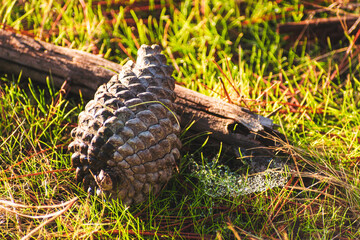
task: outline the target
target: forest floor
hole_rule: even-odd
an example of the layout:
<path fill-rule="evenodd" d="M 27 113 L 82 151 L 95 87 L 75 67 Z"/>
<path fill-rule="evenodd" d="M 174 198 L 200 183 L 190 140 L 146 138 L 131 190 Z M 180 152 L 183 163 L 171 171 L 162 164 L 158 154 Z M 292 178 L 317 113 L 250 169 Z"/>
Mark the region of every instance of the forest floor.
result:
<path fill-rule="evenodd" d="M 168 1 L 164 0 L 136 1 L 31 0 L 27 1 L 0 0 L 0 27 L 58 45 L 95 54 L 122 65 L 129 59 L 134 59 L 140 44 L 159 44 L 175 70 L 173 75 L 178 84 L 207 95 L 245 107 L 258 114 L 271 117 L 288 139 L 277 151 L 288 157 L 287 180 L 283 187 L 277 187 L 245 195 L 233 194 L 238 186 L 233 180 L 234 174 L 223 166 L 227 161 L 238 161 L 242 168 L 247 166 L 246 159 L 229 155 L 220 147 L 216 149 L 205 140 L 197 146 L 195 151 L 186 151 L 193 142 L 189 137 L 184 138 L 183 156 L 172 179 L 157 196 L 151 196 L 148 201 L 138 206 L 126 207 L 119 202 L 88 195 L 75 181 L 67 146 L 71 140 L 70 134 L 85 103 L 81 97 L 69 95 L 65 99 L 59 90 L 54 88 L 49 77 L 47 86 L 37 85 L 29 79 L 26 84 L 17 76 L 0 73 L 0 238 L 9 239 L 51 238 L 96 239 L 112 238 L 129 239 L 360 239 L 360 85 L 359 4 L 355 2 L 331 1 L 219 1 Z M 219 183 L 225 183 L 230 188 L 218 192 Z"/>

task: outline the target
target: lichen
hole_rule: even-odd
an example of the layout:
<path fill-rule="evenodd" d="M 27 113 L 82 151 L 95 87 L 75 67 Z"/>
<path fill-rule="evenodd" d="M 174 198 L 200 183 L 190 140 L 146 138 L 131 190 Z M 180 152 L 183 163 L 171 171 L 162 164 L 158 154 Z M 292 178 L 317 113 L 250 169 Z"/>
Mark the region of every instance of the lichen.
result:
<path fill-rule="evenodd" d="M 288 178 L 285 173 L 286 167 L 285 165 L 279 168 L 269 168 L 264 171 L 251 174 L 242 174 L 230 170 L 228 166 L 213 161 L 203 164 L 199 164 L 193 161 L 193 169 L 191 175 L 197 179 L 206 194 L 212 197 L 235 197 L 268 190 L 277 187 L 283 187 L 286 183 Z"/>

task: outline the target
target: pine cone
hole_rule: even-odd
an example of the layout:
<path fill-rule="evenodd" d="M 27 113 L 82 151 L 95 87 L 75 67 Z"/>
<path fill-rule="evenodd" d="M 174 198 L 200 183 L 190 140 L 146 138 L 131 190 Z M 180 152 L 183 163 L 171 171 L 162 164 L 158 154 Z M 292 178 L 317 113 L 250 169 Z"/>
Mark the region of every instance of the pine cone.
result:
<path fill-rule="evenodd" d="M 79 125 L 71 131 L 71 135 L 74 140 L 69 146 L 69 150 L 73 153 L 71 158 L 72 164 L 76 169 L 76 179 L 90 192 L 96 190 L 97 194 L 106 194 L 113 198 L 122 200 L 127 205 L 140 203 L 147 199 L 149 193 L 157 194 L 163 185 L 171 178 L 175 163 L 180 157 L 180 151 L 181 143 L 178 137 L 180 130 L 178 117 L 174 112 L 173 103 L 176 97 L 174 91 L 175 81 L 171 76 L 173 68 L 166 65 L 166 57 L 160 53 L 160 47 L 156 45 L 150 46 L 142 45 L 138 52 L 138 57 L 135 64 L 131 61 L 127 62 L 119 74 L 111 78 L 109 82 L 99 87 L 95 94 L 94 99 L 88 102 L 84 111 L 79 114 Z"/>

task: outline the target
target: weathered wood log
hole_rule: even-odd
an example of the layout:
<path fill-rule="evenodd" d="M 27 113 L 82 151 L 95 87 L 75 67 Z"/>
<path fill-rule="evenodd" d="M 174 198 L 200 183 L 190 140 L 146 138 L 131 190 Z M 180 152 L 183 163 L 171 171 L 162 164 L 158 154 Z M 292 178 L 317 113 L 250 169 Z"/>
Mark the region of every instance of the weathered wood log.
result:
<path fill-rule="evenodd" d="M 22 35 L 13 32 L 0 29 L 0 71 L 13 74 L 18 74 L 22 71 L 22 76 L 31 78 L 32 80 L 45 83 L 47 77 L 51 77 L 55 86 L 60 88 L 65 80 L 69 82 L 71 87 L 71 92 L 78 94 L 80 89 L 85 98 L 91 99 L 95 91 L 100 85 L 106 82 L 115 74 L 120 71 L 121 66 L 98 56 L 80 51 L 57 46 Z M 176 104 L 177 112 L 181 117 L 181 125 L 184 126 L 195 120 L 195 122 L 191 128 L 192 131 L 201 132 L 211 132 L 214 138 L 225 143 L 245 148 L 264 146 L 266 141 L 259 136 L 269 133 L 277 133 L 274 135 L 281 135 L 275 131 L 273 121 L 260 115 L 255 114 L 244 108 L 215 99 L 177 85 L 175 89 L 177 96 Z M 233 131 L 236 125 L 237 130 Z"/>

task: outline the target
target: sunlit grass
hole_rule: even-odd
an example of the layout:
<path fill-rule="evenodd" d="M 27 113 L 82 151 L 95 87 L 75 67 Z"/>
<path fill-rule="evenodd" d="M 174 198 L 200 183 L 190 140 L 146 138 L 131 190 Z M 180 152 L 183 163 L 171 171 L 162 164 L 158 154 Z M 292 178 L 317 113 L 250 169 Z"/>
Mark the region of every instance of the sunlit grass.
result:
<path fill-rule="evenodd" d="M 29 206 L 53 205 L 79 198 L 69 209 L 37 232 L 41 237 L 66 238 L 110 238 L 118 235 L 120 239 L 141 238 L 158 238 L 211 239 L 215 237 L 232 240 L 235 236 L 284 239 L 335 238 L 360 238 L 360 192 L 360 138 L 360 89 L 359 58 L 352 54 L 358 46 L 349 44 L 356 34 L 348 36 L 342 42 L 323 45 L 301 41 L 291 44 L 276 32 L 276 24 L 304 20 L 308 13 L 299 1 L 244 1 L 202 1 L 162 2 L 150 1 L 153 10 L 140 10 L 129 3 L 90 1 L 19 1 L 2 0 L 0 7 L 0 26 L 59 45 L 101 55 L 109 60 L 122 64 L 136 56 L 137 48 L 142 44 L 159 44 L 175 69 L 174 76 L 177 82 L 201 93 L 238 104 L 264 116 L 277 111 L 272 117 L 289 139 L 290 144 L 284 142 L 281 150 L 289 155 L 291 170 L 289 180 L 284 187 L 242 196 L 211 196 L 188 171 L 192 158 L 200 163 L 212 160 L 217 149 L 210 153 L 206 143 L 194 153 L 185 153 L 179 164 L 179 171 L 158 196 L 152 196 L 142 205 L 126 209 L 121 203 L 88 196 L 74 181 L 74 175 L 66 148 L 70 140 L 69 131 L 75 126 L 77 115 L 83 107 L 82 102 L 63 97 L 58 90 L 53 88 L 49 79 L 47 86 L 38 86 L 16 76 L 2 75 L 0 82 L 0 199 L 28 205 L 24 210 L 3 204 L 14 212 L 0 210 L 0 237 L 5 238 L 21 238 L 47 220 L 21 217 L 20 213 L 33 215 L 54 213 L 64 208 L 37 210 Z M 219 158 L 226 158 L 224 153 Z"/>

